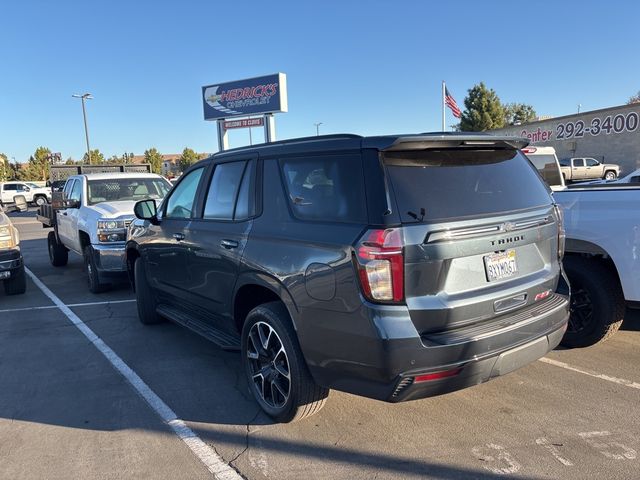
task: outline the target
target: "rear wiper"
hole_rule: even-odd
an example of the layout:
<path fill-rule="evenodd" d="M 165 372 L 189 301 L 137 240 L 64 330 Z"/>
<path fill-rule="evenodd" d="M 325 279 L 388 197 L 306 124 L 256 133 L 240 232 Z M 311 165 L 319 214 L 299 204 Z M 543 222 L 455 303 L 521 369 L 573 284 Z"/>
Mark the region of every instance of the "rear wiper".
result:
<path fill-rule="evenodd" d="M 421 207 L 420 210 L 420 217 L 419 215 L 411 211 L 408 211 L 407 214 L 408 215 L 416 220 L 420 222 L 423 222 L 426 211 L 424 207 Z"/>

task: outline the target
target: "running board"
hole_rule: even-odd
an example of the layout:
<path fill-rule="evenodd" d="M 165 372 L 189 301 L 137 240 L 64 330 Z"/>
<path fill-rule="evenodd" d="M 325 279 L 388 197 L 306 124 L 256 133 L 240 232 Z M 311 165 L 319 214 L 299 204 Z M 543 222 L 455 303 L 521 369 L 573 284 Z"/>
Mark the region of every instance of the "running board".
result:
<path fill-rule="evenodd" d="M 240 350 L 240 338 L 229 333 L 218 329 L 203 321 L 179 309 L 166 305 L 161 304 L 156 309 L 157 313 L 162 316 L 189 329 L 211 341 L 224 350 Z"/>

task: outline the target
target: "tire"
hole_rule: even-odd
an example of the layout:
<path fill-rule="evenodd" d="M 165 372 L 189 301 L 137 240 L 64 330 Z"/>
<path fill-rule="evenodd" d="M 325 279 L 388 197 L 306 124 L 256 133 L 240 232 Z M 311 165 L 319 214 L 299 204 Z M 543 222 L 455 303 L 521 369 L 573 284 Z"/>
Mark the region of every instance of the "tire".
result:
<path fill-rule="evenodd" d="M 298 343 L 296 334 L 287 311 L 281 302 L 270 302 L 254 308 L 248 315 L 242 330 L 241 353 L 250 391 L 262 409 L 276 421 L 284 423 L 297 421 L 315 414 L 323 407 L 330 389 L 316 385 L 310 374 Z M 266 348 L 259 337 L 266 339 Z"/>
<path fill-rule="evenodd" d="M 13 295 L 24 294 L 26 290 L 26 276 L 24 266 L 23 264 L 22 267 L 14 273 L 10 279 L 4 280 L 4 290 L 6 295 Z"/>
<path fill-rule="evenodd" d="M 564 259 L 563 265 L 571 286 L 571 311 L 569 325 L 561 343 L 564 347 L 587 347 L 606 340 L 618 331 L 624 318 L 625 310 L 625 300 L 617 274 L 600 260 L 591 258 L 570 255 Z"/>
<path fill-rule="evenodd" d="M 35 202 L 36 206 L 41 207 L 46 204 L 47 204 L 47 201 L 46 197 L 39 195 L 34 198 L 34 204 Z"/>
<path fill-rule="evenodd" d="M 54 267 L 66 266 L 68 262 L 68 249 L 58 241 L 55 232 L 51 231 L 53 232 L 49 232 L 47 240 L 48 242 L 48 250 L 49 254 L 50 262 Z"/>
<path fill-rule="evenodd" d="M 607 171 L 606 173 L 605 171 L 604 179 L 607 180 L 615 180 L 617 177 L 617 175 L 615 171 Z"/>
<path fill-rule="evenodd" d="M 134 268 L 134 276 L 136 297 L 138 316 L 141 323 L 147 325 L 162 323 L 163 319 L 156 311 L 157 301 L 153 290 L 149 285 L 142 260 L 139 258 L 135 261 Z"/>
<path fill-rule="evenodd" d="M 101 293 L 107 290 L 109 286 L 108 284 L 104 284 L 100 282 L 98 271 L 95 261 L 92 248 L 91 246 L 86 246 L 83 251 L 85 270 L 87 277 L 88 288 L 91 293 Z"/>

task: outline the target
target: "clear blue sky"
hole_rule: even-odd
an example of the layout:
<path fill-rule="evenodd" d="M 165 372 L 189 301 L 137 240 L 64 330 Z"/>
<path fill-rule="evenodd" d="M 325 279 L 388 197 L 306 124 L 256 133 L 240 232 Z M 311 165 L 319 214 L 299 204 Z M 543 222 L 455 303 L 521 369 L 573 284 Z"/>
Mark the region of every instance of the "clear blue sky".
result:
<path fill-rule="evenodd" d="M 412 1 L 247 1 L 238 2 L 190 1 L 112 1 L 88 2 L 22 0 L 2 3 L 0 38 L 0 151 L 23 162 L 40 144 L 79 160 L 85 149 L 80 102 L 70 94 L 89 92 L 96 98 L 87 102 L 91 145 L 108 156 L 130 152 L 139 154 L 153 145 L 164 153 L 176 153 L 188 146 L 200 151 L 218 151 L 214 123 L 203 121 L 200 86 L 284 71 L 288 76 L 289 113 L 276 115 L 278 139 L 315 134 L 314 122 L 323 122 L 321 133 L 351 132 L 365 135 L 440 130 L 440 83 L 443 78 L 461 107 L 467 89 L 481 80 L 496 91 L 503 102 L 531 103 L 540 115 L 561 115 L 575 112 L 580 102 L 583 111 L 621 104 L 640 89 L 640 57 L 638 35 L 640 3 L 633 1 L 472 1 L 450 2 Z M 239 130 L 231 135 L 231 146 L 248 144 L 248 130 Z M 254 139 L 262 139 L 261 131 L 256 129 Z"/>

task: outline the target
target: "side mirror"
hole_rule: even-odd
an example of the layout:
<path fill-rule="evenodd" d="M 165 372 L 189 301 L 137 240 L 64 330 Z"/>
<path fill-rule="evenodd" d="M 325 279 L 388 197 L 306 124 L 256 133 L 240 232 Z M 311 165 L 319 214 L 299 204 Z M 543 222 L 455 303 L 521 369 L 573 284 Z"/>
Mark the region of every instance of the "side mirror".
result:
<path fill-rule="evenodd" d="M 69 199 L 64 202 L 64 206 L 65 208 L 76 209 L 80 208 L 80 201 L 76 199 Z"/>
<path fill-rule="evenodd" d="M 15 207 L 18 212 L 24 212 L 28 210 L 28 205 L 25 196 L 21 195 L 18 195 L 14 197 Z"/>
<path fill-rule="evenodd" d="M 138 219 L 147 220 L 156 225 L 158 221 L 157 216 L 157 208 L 156 203 L 154 199 L 149 199 L 147 200 L 142 200 L 137 202 L 134 207 L 134 214 Z"/>

